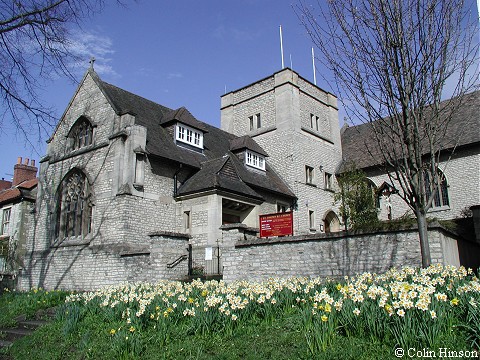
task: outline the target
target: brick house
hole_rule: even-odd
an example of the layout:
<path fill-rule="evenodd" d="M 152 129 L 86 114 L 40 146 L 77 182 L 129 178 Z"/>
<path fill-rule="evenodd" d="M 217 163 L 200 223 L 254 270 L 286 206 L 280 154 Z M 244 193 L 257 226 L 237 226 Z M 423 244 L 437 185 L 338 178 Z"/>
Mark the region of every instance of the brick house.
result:
<path fill-rule="evenodd" d="M 19 287 L 25 289 L 33 287 L 89 289 L 125 281 L 151 281 L 182 278 L 193 266 L 185 261 L 188 246 L 200 248 L 205 261 L 211 261 L 213 251 L 217 256 L 217 262 L 209 263 L 213 272 L 220 273 L 223 266 L 220 254 L 222 248 L 232 248 L 234 236 L 256 238 L 259 226 L 259 215 L 287 211 L 293 211 L 293 234 L 309 236 L 342 230 L 337 208 L 332 202 L 336 187 L 335 174 L 341 169 L 342 159 L 357 152 L 352 129 L 341 133 L 338 121 L 337 97 L 312 84 L 288 68 L 221 97 L 221 129 L 197 120 L 186 108 L 170 109 L 102 81 L 91 67 L 86 73 L 48 142 L 47 155 L 41 159 L 34 225 L 29 236 L 25 265 Z M 478 167 L 478 141 L 473 147 Z M 453 202 L 458 209 L 469 205 L 469 200 L 464 204 Z M 478 184 L 474 190 L 478 198 Z"/>
<path fill-rule="evenodd" d="M 24 256 L 27 244 L 28 231 L 33 227 L 33 211 L 35 207 L 36 192 L 38 181 L 36 177 L 37 171 L 34 160 L 25 159 L 23 163 L 20 156 L 17 163 L 14 167 L 14 174 L 12 182 L 3 180 L 4 188 L 0 190 L 0 278 L 10 279 L 15 278 L 21 269 L 25 266 L 24 261 Z"/>

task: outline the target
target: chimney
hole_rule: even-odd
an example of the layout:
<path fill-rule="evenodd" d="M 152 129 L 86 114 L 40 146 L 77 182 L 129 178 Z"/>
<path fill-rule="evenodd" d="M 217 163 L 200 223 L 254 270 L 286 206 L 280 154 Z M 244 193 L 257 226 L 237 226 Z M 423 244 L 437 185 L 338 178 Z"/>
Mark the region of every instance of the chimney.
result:
<path fill-rule="evenodd" d="M 35 160 L 30 161 L 27 157 L 22 165 L 22 157 L 18 157 L 17 163 L 14 167 L 14 171 L 13 182 L 12 186 L 16 186 L 21 183 L 28 180 L 35 179 L 38 169 L 35 165 Z"/>

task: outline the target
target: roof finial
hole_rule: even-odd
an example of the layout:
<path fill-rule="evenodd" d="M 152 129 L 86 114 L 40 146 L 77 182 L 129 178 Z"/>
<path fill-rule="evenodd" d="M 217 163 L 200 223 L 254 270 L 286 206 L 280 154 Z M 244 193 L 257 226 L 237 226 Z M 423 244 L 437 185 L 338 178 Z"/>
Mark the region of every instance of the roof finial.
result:
<path fill-rule="evenodd" d="M 94 70 L 93 69 L 95 60 L 96 60 L 95 57 L 92 56 L 90 59 L 89 64 L 90 62 L 90 69 Z"/>

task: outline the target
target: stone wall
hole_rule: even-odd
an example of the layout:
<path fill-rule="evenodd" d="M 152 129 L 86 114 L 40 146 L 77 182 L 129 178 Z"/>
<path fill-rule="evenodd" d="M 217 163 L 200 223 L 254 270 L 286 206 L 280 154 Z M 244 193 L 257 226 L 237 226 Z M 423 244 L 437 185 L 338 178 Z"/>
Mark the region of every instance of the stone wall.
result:
<path fill-rule="evenodd" d="M 180 256 L 188 254 L 188 237 L 180 234 L 159 233 L 151 235 L 148 243 L 134 245 L 129 243 L 123 243 L 103 245 L 89 245 L 52 247 L 44 251 L 30 253 L 29 266 L 23 272 L 18 288 L 22 290 L 27 290 L 33 287 L 42 287 L 46 289 L 62 289 L 91 290 L 110 285 L 126 282 L 157 282 L 164 279 L 173 280 L 182 280 L 188 273 L 188 262 L 185 260 L 170 268 L 167 264 L 173 264 Z"/>
<path fill-rule="evenodd" d="M 224 239 L 230 237 L 230 244 L 236 244 L 223 250 L 223 272 L 224 280 L 228 282 L 245 279 L 259 281 L 272 277 L 284 277 L 299 276 L 314 277 L 318 276 L 337 277 L 348 275 L 352 275 L 366 271 L 380 273 L 384 272 L 393 267 L 410 266 L 421 266 L 421 262 L 418 233 L 415 229 L 377 233 L 346 233 L 322 234 L 262 239 L 245 239 L 240 229 L 226 229 Z M 465 262 L 459 255 L 459 243 L 461 248 L 468 247 L 469 253 L 478 259 L 480 254 L 480 244 L 461 242 L 456 236 L 437 225 L 429 228 L 429 237 L 432 262 L 459 266 Z M 475 267 L 474 263 L 469 264 Z"/>
<path fill-rule="evenodd" d="M 452 158 L 447 160 L 443 158 L 438 167 L 442 171 L 446 178 L 448 186 L 449 206 L 434 207 L 429 210 L 427 216 L 433 218 L 444 220 L 464 217 L 464 211 L 469 209 L 472 206 L 480 204 L 480 193 L 478 190 L 478 184 L 480 184 L 480 145 L 467 148 L 458 148 Z M 390 201 L 392 208 L 392 214 L 393 218 L 397 218 L 412 212 L 405 202 L 397 195 L 392 195 Z M 366 173 L 367 177 L 373 181 L 377 187 L 382 185 L 384 182 L 391 183 L 388 175 L 377 170 L 368 170 Z M 387 218 L 385 204 L 381 200 L 380 218 L 384 220 Z M 394 184 L 398 190 L 400 188 L 399 184 Z"/>

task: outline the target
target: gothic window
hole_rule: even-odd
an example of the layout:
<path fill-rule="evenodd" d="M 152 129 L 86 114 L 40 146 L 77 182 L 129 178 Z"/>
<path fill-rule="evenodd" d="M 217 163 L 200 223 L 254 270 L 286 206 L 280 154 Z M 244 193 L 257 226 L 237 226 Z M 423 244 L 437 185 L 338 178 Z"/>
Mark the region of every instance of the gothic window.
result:
<path fill-rule="evenodd" d="M 80 117 L 74 125 L 70 131 L 68 136 L 69 140 L 70 138 L 71 150 L 81 149 L 80 148 L 91 145 L 93 142 L 93 127 L 89 120 L 84 117 Z"/>
<path fill-rule="evenodd" d="M 84 237 L 92 231 L 92 200 L 88 182 L 84 173 L 78 170 L 74 170 L 65 177 L 59 189 L 58 196 L 57 210 L 56 229 L 55 236 L 59 239 L 70 237 Z"/>
<path fill-rule="evenodd" d="M 437 170 L 438 181 L 438 185 L 434 195 L 434 198 L 432 202 L 432 208 L 440 207 L 445 206 L 449 206 L 448 185 L 445 177 L 443 173 L 439 170 Z M 429 199 L 432 193 L 433 181 L 430 180 L 430 176 L 429 172 L 425 171 L 424 174 L 424 182 L 427 201 Z"/>

